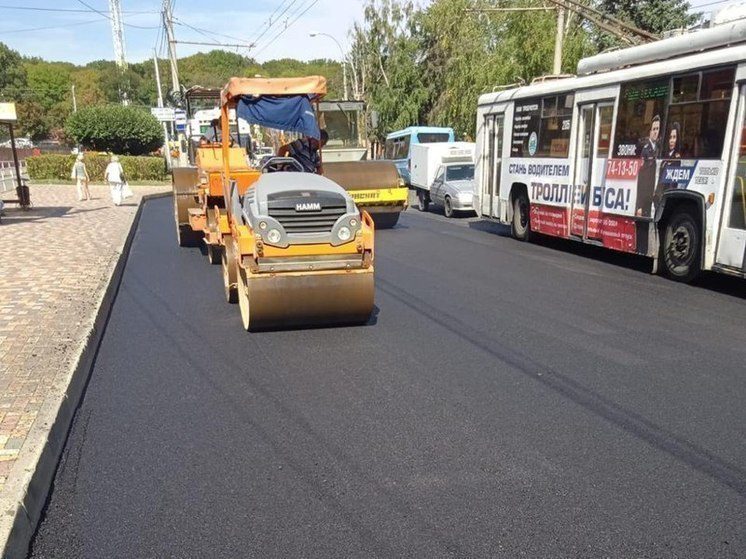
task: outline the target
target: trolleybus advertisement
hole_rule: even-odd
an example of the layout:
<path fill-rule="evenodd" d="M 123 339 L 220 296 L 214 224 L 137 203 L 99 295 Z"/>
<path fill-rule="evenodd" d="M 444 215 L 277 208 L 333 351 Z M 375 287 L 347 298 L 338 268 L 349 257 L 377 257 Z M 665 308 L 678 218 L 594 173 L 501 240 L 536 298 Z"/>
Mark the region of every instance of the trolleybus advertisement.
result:
<path fill-rule="evenodd" d="M 598 240 L 606 247 L 625 252 L 647 253 L 646 237 L 638 244 L 638 232 L 641 227 L 647 227 L 664 192 L 672 188 L 701 190 L 707 195 L 709 189 L 714 191 L 722 166 L 722 162 L 689 160 L 646 162 L 642 159 L 598 159 L 594 165 L 594 183 L 589 189 L 582 185 L 573 185 L 568 160 L 519 158 L 512 160 L 508 168 L 509 175 L 527 184 L 531 207 L 530 219 L 532 231 L 560 237 L 581 236 L 585 233 L 589 239 Z M 640 187 L 646 187 L 652 193 L 638 202 Z M 651 185 L 640 184 L 649 180 L 647 173 L 651 174 Z M 651 173 L 646 169 L 647 164 L 652 166 Z M 588 210 L 586 224 L 586 206 Z"/>

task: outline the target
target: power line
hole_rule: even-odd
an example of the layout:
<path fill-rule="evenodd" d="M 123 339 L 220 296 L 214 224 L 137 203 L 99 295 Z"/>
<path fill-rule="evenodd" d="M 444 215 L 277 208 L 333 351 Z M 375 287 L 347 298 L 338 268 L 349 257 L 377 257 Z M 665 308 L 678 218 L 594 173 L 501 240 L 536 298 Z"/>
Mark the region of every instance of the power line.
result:
<path fill-rule="evenodd" d="M 51 8 L 34 7 L 22 6 L 0 5 L 0 9 L 35 11 L 53 12 L 76 13 L 87 13 L 93 11 L 90 9 Z M 124 14 L 156 14 L 160 12 L 149 10 L 136 10 L 132 11 L 123 11 Z"/>
<path fill-rule="evenodd" d="M 80 26 L 89 24 L 94 23 L 99 23 L 101 22 L 100 18 L 95 20 L 91 20 L 79 22 L 73 22 L 61 25 L 48 26 L 32 28 L 11 30 L 9 31 L 0 31 L 0 35 L 31 32 L 37 31 L 57 29 L 63 29 L 71 27 Z"/>
<path fill-rule="evenodd" d="M 251 41 L 254 43 L 258 43 L 266 34 L 277 22 L 281 20 L 282 16 L 286 14 L 289 9 L 298 1 L 296 0 L 292 0 L 285 8 L 274 21 L 268 20 L 269 25 L 256 37 Z M 287 22 L 286 25 L 287 28 Z"/>
<path fill-rule="evenodd" d="M 732 1 L 733 0 L 720 0 L 712 2 L 711 2 L 696 6 L 691 6 L 692 11 L 693 10 L 697 10 L 701 8 L 719 4 Z"/>
<path fill-rule="evenodd" d="M 91 11 L 94 12 L 111 21 L 112 19 L 109 14 L 99 10 L 88 4 L 83 0 L 76 0 L 81 4 L 87 8 Z M 149 30 L 158 29 L 158 26 L 141 26 L 132 24 L 124 23 L 124 25 L 132 28 Z"/>
<path fill-rule="evenodd" d="M 258 41 L 262 33 L 262 35 L 278 21 L 282 14 L 276 19 L 272 21 L 275 16 L 282 8 L 287 1 L 288 0 L 283 0 L 277 7 L 263 23 L 257 29 L 252 40 L 254 42 Z M 262 28 L 265 28 L 263 33 Z M 283 14 L 285 13 L 283 10 Z"/>
<path fill-rule="evenodd" d="M 263 47 L 258 51 L 252 54 L 253 56 L 257 56 L 272 44 L 304 15 L 316 4 L 317 4 L 319 0 L 314 0 L 301 12 L 290 22 L 277 34 Z"/>
<path fill-rule="evenodd" d="M 237 41 L 242 42 L 244 41 L 244 39 L 230 35 L 215 32 L 201 28 L 196 27 L 182 21 L 175 17 L 172 17 L 172 20 L 178 25 L 186 27 L 208 38 L 215 39 L 215 37 L 221 37 L 226 38 Z M 246 43 L 245 47 L 250 47 L 250 43 Z"/>

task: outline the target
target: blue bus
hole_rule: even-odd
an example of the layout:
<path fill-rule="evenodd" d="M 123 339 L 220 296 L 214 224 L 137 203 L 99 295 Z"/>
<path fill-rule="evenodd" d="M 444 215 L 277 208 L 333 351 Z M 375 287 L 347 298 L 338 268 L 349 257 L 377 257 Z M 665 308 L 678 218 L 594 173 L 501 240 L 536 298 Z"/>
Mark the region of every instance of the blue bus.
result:
<path fill-rule="evenodd" d="M 437 127 L 413 126 L 387 135 L 384 148 L 384 159 L 391 160 L 396 164 L 400 176 L 406 184 L 410 186 L 410 163 L 411 145 L 415 144 L 424 143 L 455 142 L 454 128 Z"/>

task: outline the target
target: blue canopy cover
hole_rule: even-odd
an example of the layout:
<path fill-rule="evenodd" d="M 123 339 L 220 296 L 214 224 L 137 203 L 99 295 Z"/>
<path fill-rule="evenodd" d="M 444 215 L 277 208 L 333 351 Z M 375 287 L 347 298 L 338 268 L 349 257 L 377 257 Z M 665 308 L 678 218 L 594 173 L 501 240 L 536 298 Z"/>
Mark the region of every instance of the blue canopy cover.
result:
<path fill-rule="evenodd" d="M 237 116 L 250 123 L 275 129 L 295 132 L 318 139 L 320 135 L 320 131 L 311 102 L 310 96 L 306 95 L 278 96 L 263 96 L 257 97 L 244 95 L 240 97 L 237 107 Z"/>

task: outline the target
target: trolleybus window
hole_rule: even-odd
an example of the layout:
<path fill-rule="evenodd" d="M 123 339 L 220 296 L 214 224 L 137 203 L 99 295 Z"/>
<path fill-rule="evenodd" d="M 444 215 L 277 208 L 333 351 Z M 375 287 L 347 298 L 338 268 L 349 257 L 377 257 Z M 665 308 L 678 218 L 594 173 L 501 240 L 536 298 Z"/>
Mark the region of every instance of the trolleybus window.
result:
<path fill-rule="evenodd" d="M 667 125 L 662 157 L 666 159 L 691 158 L 696 159 L 721 159 L 725 132 L 734 82 L 735 68 L 727 68 L 706 72 L 699 72 L 680 77 L 673 77 L 673 94 L 666 121 Z"/>
<path fill-rule="evenodd" d="M 660 137 L 663 125 L 662 121 L 669 95 L 670 78 L 657 78 L 649 80 L 624 84 L 621 89 L 615 139 L 614 158 L 657 158 L 661 152 Z"/>
<path fill-rule="evenodd" d="M 574 98 L 574 94 L 568 94 L 520 101 L 516 101 L 511 150 L 511 155 L 518 157 L 549 157 L 564 158 L 568 156 L 571 127 L 572 110 Z"/>
<path fill-rule="evenodd" d="M 540 157 L 567 157 L 569 152 L 569 144 L 571 129 L 572 111 L 574 96 L 570 94 L 543 98 L 541 120 L 539 134 L 539 146 L 536 155 Z"/>
<path fill-rule="evenodd" d="M 734 180 L 733 191 L 729 221 L 729 227 L 735 229 L 746 229 L 746 115 L 742 124 L 738 157 Z"/>

